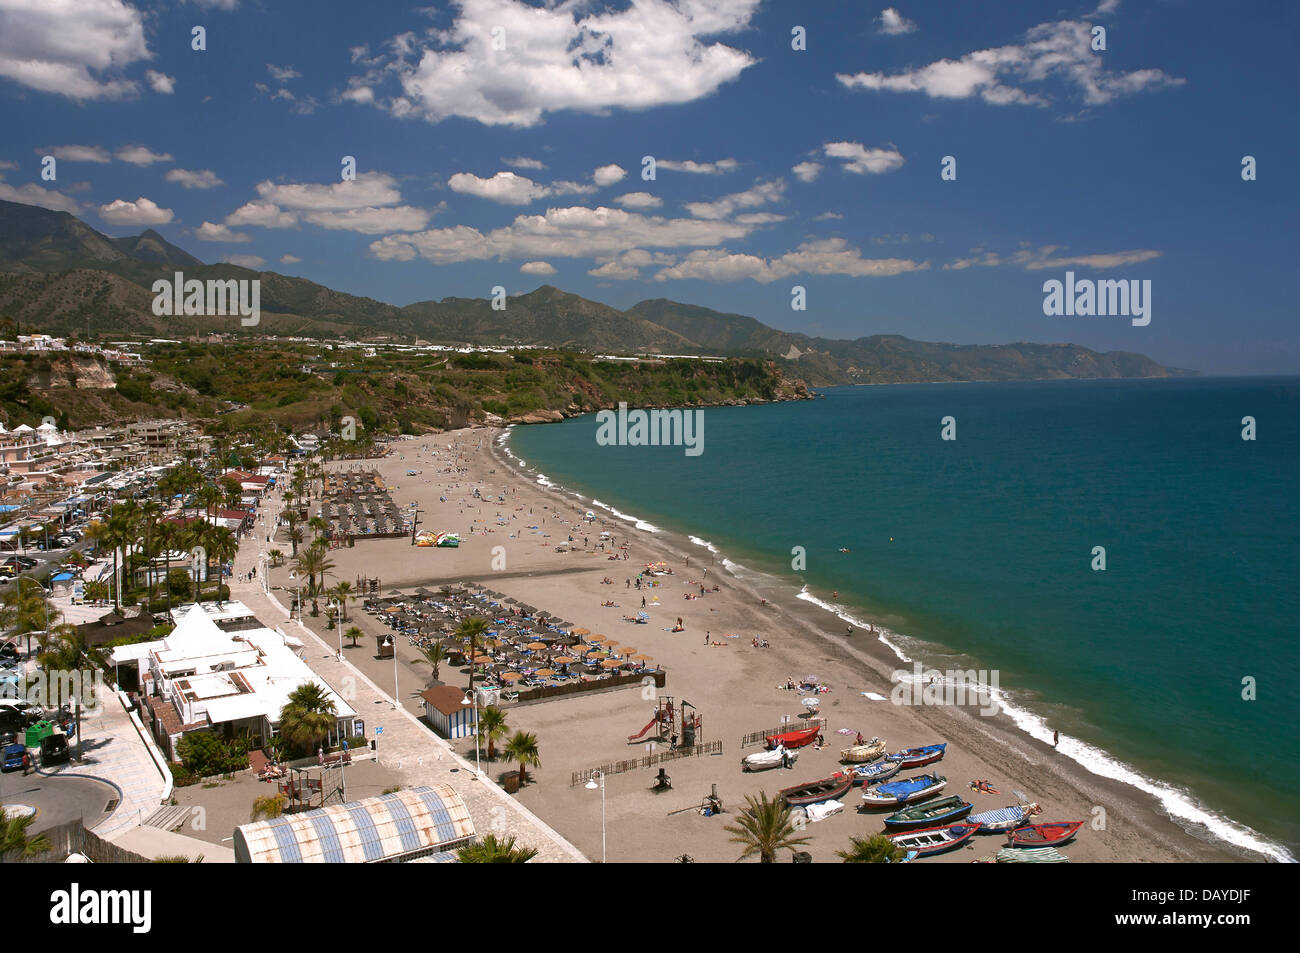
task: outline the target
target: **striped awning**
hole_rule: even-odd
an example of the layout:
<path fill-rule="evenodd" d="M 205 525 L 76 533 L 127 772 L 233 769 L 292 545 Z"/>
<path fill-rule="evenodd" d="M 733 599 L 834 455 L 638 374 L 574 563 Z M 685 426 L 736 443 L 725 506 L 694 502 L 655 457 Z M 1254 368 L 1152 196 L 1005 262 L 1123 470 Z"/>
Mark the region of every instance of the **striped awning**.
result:
<path fill-rule="evenodd" d="M 471 840 L 476 832 L 468 810 L 461 796 L 449 785 L 437 784 L 238 826 L 233 834 L 237 862 L 268 863 L 357 863 L 402 862 L 449 850 Z"/>

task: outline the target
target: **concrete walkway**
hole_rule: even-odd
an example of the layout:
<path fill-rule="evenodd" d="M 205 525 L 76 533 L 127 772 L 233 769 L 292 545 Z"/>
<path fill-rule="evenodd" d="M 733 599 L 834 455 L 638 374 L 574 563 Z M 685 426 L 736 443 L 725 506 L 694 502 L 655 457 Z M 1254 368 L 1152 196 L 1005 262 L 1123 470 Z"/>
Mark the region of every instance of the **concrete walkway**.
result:
<path fill-rule="evenodd" d="M 98 835 L 106 837 L 137 826 L 160 806 L 170 789 L 146 743 L 116 694 L 105 692 L 100 711 L 93 715 L 81 714 L 81 762 L 71 762 L 49 773 L 53 775 L 88 777 L 108 783 L 118 790 L 120 801 L 112 813 L 93 828 Z"/>
<path fill-rule="evenodd" d="M 324 682 L 346 699 L 365 721 L 368 735 L 373 739 L 375 726 L 384 727 L 377 746 L 378 759 L 408 787 L 437 783 L 448 783 L 463 796 L 480 837 L 490 833 L 500 838 L 517 837 L 517 844 L 538 850 L 535 862 L 587 862 L 580 851 L 487 777 L 477 777 L 472 764 L 458 755 L 453 748 L 353 664 L 339 658 L 336 632 L 320 634 L 296 621 L 288 622 L 290 613 L 274 594 L 265 593 L 261 578 L 241 583 L 240 576 L 256 566 L 258 553 L 273 548 L 288 549 L 281 544 L 264 542 L 269 527 L 273 527 L 280 505 L 278 498 L 264 500 L 253 532 L 243 540 L 234 567 L 235 579 L 230 582 L 231 596 L 247 605 L 266 626 L 277 626 L 301 638 L 306 646 L 303 658 Z"/>

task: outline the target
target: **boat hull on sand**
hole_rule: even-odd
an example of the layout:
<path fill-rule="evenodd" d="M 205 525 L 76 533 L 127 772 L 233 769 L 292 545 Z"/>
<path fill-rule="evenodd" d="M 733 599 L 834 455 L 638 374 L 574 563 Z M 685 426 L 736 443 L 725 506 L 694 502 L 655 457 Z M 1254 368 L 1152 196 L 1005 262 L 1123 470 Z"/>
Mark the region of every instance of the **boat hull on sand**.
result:
<path fill-rule="evenodd" d="M 1038 813 L 1040 809 L 1036 803 L 1013 805 L 1003 808 L 971 815 L 966 818 L 968 822 L 981 824 L 980 833 L 1002 833 L 1026 826 L 1030 817 Z"/>
<path fill-rule="evenodd" d="M 909 851 L 916 851 L 918 857 L 932 856 L 955 849 L 963 845 L 978 830 L 978 825 L 966 823 L 959 823 L 945 826 L 888 834 L 895 844 Z"/>
<path fill-rule="evenodd" d="M 820 726 L 812 728 L 793 731 L 765 737 L 766 742 L 769 749 L 773 749 L 780 745 L 788 749 L 795 749 L 805 746 L 814 742 L 820 734 L 821 730 Z"/>
<path fill-rule="evenodd" d="M 742 759 L 742 769 L 750 772 L 782 767 L 787 765 L 792 766 L 798 759 L 798 751 L 790 751 L 779 745 L 773 750 L 754 753 Z"/>
<path fill-rule="evenodd" d="M 809 805 L 840 798 L 853 787 L 851 779 L 846 777 L 832 777 L 813 782 L 794 786 L 780 791 L 779 796 L 791 807 Z"/>
<path fill-rule="evenodd" d="M 1049 822 L 1017 828 L 1008 834 L 1008 845 L 1014 847 L 1055 847 L 1060 846 L 1072 840 L 1083 825 L 1084 821 L 1072 821 L 1070 822 Z"/>
<path fill-rule="evenodd" d="M 842 773 L 851 776 L 854 786 L 870 785 L 886 781 L 894 777 L 901 769 L 897 762 L 889 762 L 881 761 L 873 764 L 852 766 Z"/>
<path fill-rule="evenodd" d="M 889 831 L 903 831 L 951 825 L 967 817 L 973 805 L 954 795 L 910 807 L 884 818 L 883 823 Z"/>
<path fill-rule="evenodd" d="M 947 782 L 946 777 L 935 775 L 923 775 L 917 777 L 875 785 L 863 790 L 862 799 L 866 807 L 890 807 L 925 800 L 935 796 L 943 790 Z"/>
<path fill-rule="evenodd" d="M 946 743 L 937 744 L 905 749 L 901 751 L 886 755 L 887 759 L 899 762 L 903 770 L 929 765 L 942 759 L 946 750 Z"/>
<path fill-rule="evenodd" d="M 845 763 L 854 764 L 873 762 L 883 757 L 887 749 L 886 743 L 877 738 L 873 738 L 870 742 L 858 745 L 854 745 L 842 750 L 840 760 Z"/>

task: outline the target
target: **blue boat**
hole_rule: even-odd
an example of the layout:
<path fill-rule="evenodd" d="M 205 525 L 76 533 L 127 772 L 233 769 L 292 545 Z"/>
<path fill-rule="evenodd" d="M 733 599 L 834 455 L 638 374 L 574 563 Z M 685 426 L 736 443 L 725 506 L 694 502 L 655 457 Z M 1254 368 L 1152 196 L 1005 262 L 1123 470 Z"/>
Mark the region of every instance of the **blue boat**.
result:
<path fill-rule="evenodd" d="M 887 782 L 864 789 L 862 796 L 864 803 L 870 807 L 892 807 L 896 805 L 927 799 L 940 793 L 946 785 L 947 781 L 945 777 L 936 775 L 923 775 L 905 779 Z"/>
<path fill-rule="evenodd" d="M 942 759 L 946 750 L 946 743 L 935 744 L 911 748 L 886 755 L 885 760 L 898 762 L 903 770 L 924 766 Z"/>

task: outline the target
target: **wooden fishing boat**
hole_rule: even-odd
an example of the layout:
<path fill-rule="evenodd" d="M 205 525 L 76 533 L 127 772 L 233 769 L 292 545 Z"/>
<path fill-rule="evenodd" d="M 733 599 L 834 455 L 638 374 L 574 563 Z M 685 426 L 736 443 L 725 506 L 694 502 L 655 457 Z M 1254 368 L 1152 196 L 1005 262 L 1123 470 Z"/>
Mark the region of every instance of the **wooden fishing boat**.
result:
<path fill-rule="evenodd" d="M 901 769 L 897 762 L 879 761 L 873 764 L 865 765 L 855 765 L 849 768 L 844 772 L 852 777 L 854 786 L 869 785 L 885 781 L 895 776 Z"/>
<path fill-rule="evenodd" d="M 821 726 L 797 730 L 766 737 L 766 742 L 769 749 L 783 746 L 788 749 L 796 749 L 812 743 L 816 740 L 821 731 Z"/>
<path fill-rule="evenodd" d="M 889 807 L 924 800 L 939 794 L 946 785 L 947 779 L 943 776 L 928 774 L 905 779 L 892 781 L 864 788 L 862 798 L 867 807 Z"/>
<path fill-rule="evenodd" d="M 898 846 L 910 851 L 916 851 L 918 857 L 936 855 L 959 847 L 964 843 L 978 830 L 978 826 L 970 823 L 958 823 L 950 825 L 919 830 L 887 834 Z"/>
<path fill-rule="evenodd" d="M 910 748 L 886 755 L 887 759 L 899 762 L 903 770 L 929 765 L 942 759 L 946 750 L 946 743 Z"/>
<path fill-rule="evenodd" d="M 753 753 L 742 759 L 742 770 L 747 771 L 758 771 L 781 767 L 788 762 L 792 766 L 799 756 L 798 751 L 790 751 L 779 745 L 772 750 Z"/>
<path fill-rule="evenodd" d="M 885 818 L 883 822 L 886 828 L 893 830 L 910 830 L 948 825 L 964 819 L 972 809 L 973 805 L 954 795 L 903 809 Z"/>
<path fill-rule="evenodd" d="M 1069 822 L 1051 822 L 1026 826 L 1015 829 L 1008 834 L 1010 847 L 1032 847 L 1059 846 L 1072 840 L 1083 825 L 1084 821 L 1073 821 Z"/>
<path fill-rule="evenodd" d="M 842 797 L 853 785 L 850 777 L 832 777 L 794 786 L 780 791 L 779 796 L 791 807 L 814 804 Z"/>
<path fill-rule="evenodd" d="M 854 745 L 842 750 L 840 758 L 842 762 L 854 764 L 872 762 L 881 758 L 886 752 L 887 748 L 885 742 L 873 737 L 870 742 L 859 745 Z"/>
<path fill-rule="evenodd" d="M 970 815 L 966 818 L 969 822 L 981 824 L 980 833 L 1002 833 L 1024 826 L 1030 817 L 1041 812 L 1039 806 L 1035 803 L 1008 806 L 1000 809 Z"/>

